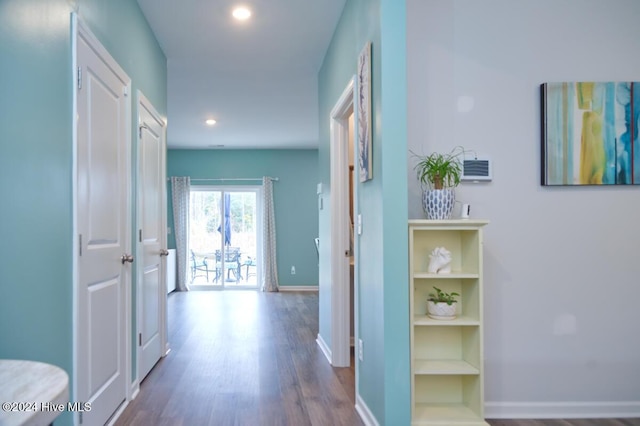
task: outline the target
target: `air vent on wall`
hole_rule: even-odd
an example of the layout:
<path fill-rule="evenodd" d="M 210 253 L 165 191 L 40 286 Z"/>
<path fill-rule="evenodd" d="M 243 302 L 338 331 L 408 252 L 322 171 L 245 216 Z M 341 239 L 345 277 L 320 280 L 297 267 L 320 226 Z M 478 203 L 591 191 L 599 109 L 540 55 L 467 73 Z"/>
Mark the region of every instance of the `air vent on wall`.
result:
<path fill-rule="evenodd" d="M 474 156 L 473 158 L 465 158 L 463 161 L 463 173 L 461 179 L 463 181 L 492 181 L 492 168 L 490 159 L 487 157 Z"/>

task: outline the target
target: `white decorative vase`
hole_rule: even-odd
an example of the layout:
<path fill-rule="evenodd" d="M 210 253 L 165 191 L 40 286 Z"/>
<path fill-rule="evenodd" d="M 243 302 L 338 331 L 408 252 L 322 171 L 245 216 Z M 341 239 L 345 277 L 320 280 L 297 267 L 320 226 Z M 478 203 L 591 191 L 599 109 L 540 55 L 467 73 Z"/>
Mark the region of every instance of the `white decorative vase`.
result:
<path fill-rule="evenodd" d="M 456 318 L 456 314 L 457 302 L 454 302 L 450 305 L 445 302 L 440 302 L 436 303 L 432 301 L 427 301 L 427 312 L 428 316 L 434 319 L 443 320 L 451 320 Z"/>
<path fill-rule="evenodd" d="M 423 191 L 423 208 L 427 216 L 427 219 L 434 220 L 443 220 L 451 218 L 455 200 L 455 190 L 451 187 L 446 189 L 428 189 Z"/>
<path fill-rule="evenodd" d="M 451 261 L 452 259 L 450 251 L 443 247 L 436 247 L 429 256 L 430 259 L 427 272 L 437 274 L 446 274 L 451 273 Z"/>

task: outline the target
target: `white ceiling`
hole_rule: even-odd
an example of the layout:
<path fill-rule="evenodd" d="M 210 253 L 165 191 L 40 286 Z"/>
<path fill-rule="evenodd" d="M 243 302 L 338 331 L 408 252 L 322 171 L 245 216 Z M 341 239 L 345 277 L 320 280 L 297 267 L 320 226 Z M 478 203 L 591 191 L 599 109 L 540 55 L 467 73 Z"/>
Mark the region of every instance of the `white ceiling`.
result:
<path fill-rule="evenodd" d="M 317 74 L 346 0 L 249 0 L 242 3 L 252 9 L 252 17 L 244 23 L 231 18 L 231 11 L 238 3 L 231 0 L 137 0 L 167 58 L 168 76 L 168 144 L 170 148 L 210 148 L 222 145 L 227 148 L 317 148 L 318 138 Z M 204 122 L 209 117 L 218 121 L 214 127 L 206 126 Z"/>

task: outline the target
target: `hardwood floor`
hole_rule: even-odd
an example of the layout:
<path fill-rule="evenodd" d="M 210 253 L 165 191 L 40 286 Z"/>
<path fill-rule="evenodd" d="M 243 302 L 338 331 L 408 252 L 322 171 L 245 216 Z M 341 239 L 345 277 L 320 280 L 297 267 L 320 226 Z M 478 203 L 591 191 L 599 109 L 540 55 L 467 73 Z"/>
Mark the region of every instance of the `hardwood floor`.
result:
<path fill-rule="evenodd" d="M 256 291 L 194 291 L 186 293 L 172 293 L 168 300 L 170 354 L 158 363 L 141 385 L 141 391 L 119 418 L 115 425 L 220 426 L 276 425 L 281 426 L 332 426 L 336 425 L 355 426 L 364 425 L 355 410 L 354 368 L 331 368 L 315 342 L 318 330 L 318 293 L 264 293 Z M 640 419 L 598 419 L 594 420 L 487 420 L 491 426 L 640 426 Z"/>
<path fill-rule="evenodd" d="M 364 425 L 355 410 L 354 368 L 332 368 L 315 342 L 318 330 L 318 293 L 264 293 L 256 291 L 195 292 L 171 293 L 168 302 L 169 334 L 171 350 L 168 356 L 161 360 L 142 383 L 140 393 L 123 412 L 115 425 L 182 425 L 186 426 L 217 425 Z"/>

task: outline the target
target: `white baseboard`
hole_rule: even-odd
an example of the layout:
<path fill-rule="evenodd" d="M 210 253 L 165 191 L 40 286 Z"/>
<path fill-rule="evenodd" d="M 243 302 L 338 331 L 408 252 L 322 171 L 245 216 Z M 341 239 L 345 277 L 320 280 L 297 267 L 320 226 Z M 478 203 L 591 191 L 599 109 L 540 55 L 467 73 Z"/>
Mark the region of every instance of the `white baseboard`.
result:
<path fill-rule="evenodd" d="M 318 334 L 317 337 L 316 341 L 318 345 L 330 364 L 332 364 L 332 355 L 331 350 L 326 343 L 320 334 Z"/>
<path fill-rule="evenodd" d="M 108 426 L 114 426 L 119 418 L 126 408 L 130 402 L 125 400 L 118 408 L 112 416 L 113 417 L 109 418 L 106 424 Z"/>
<path fill-rule="evenodd" d="M 131 385 L 131 389 L 130 393 L 131 397 L 130 400 L 134 400 L 136 398 L 140 391 L 140 384 L 138 380 L 136 379 Z"/>
<path fill-rule="evenodd" d="M 357 412 L 361 418 L 365 426 L 379 426 L 379 424 L 374 416 L 364 401 L 358 393 L 356 396 L 356 403 L 355 407 Z"/>
<path fill-rule="evenodd" d="M 596 402 L 485 402 L 485 417 L 489 419 L 539 419 L 562 418 L 633 418 L 640 417 L 640 401 L 604 402 Z"/>
<path fill-rule="evenodd" d="M 317 292 L 319 288 L 318 286 L 286 286 L 282 285 L 284 286 L 279 286 L 278 289 L 280 292 L 295 291 L 311 291 L 311 292 L 315 291 Z"/>

